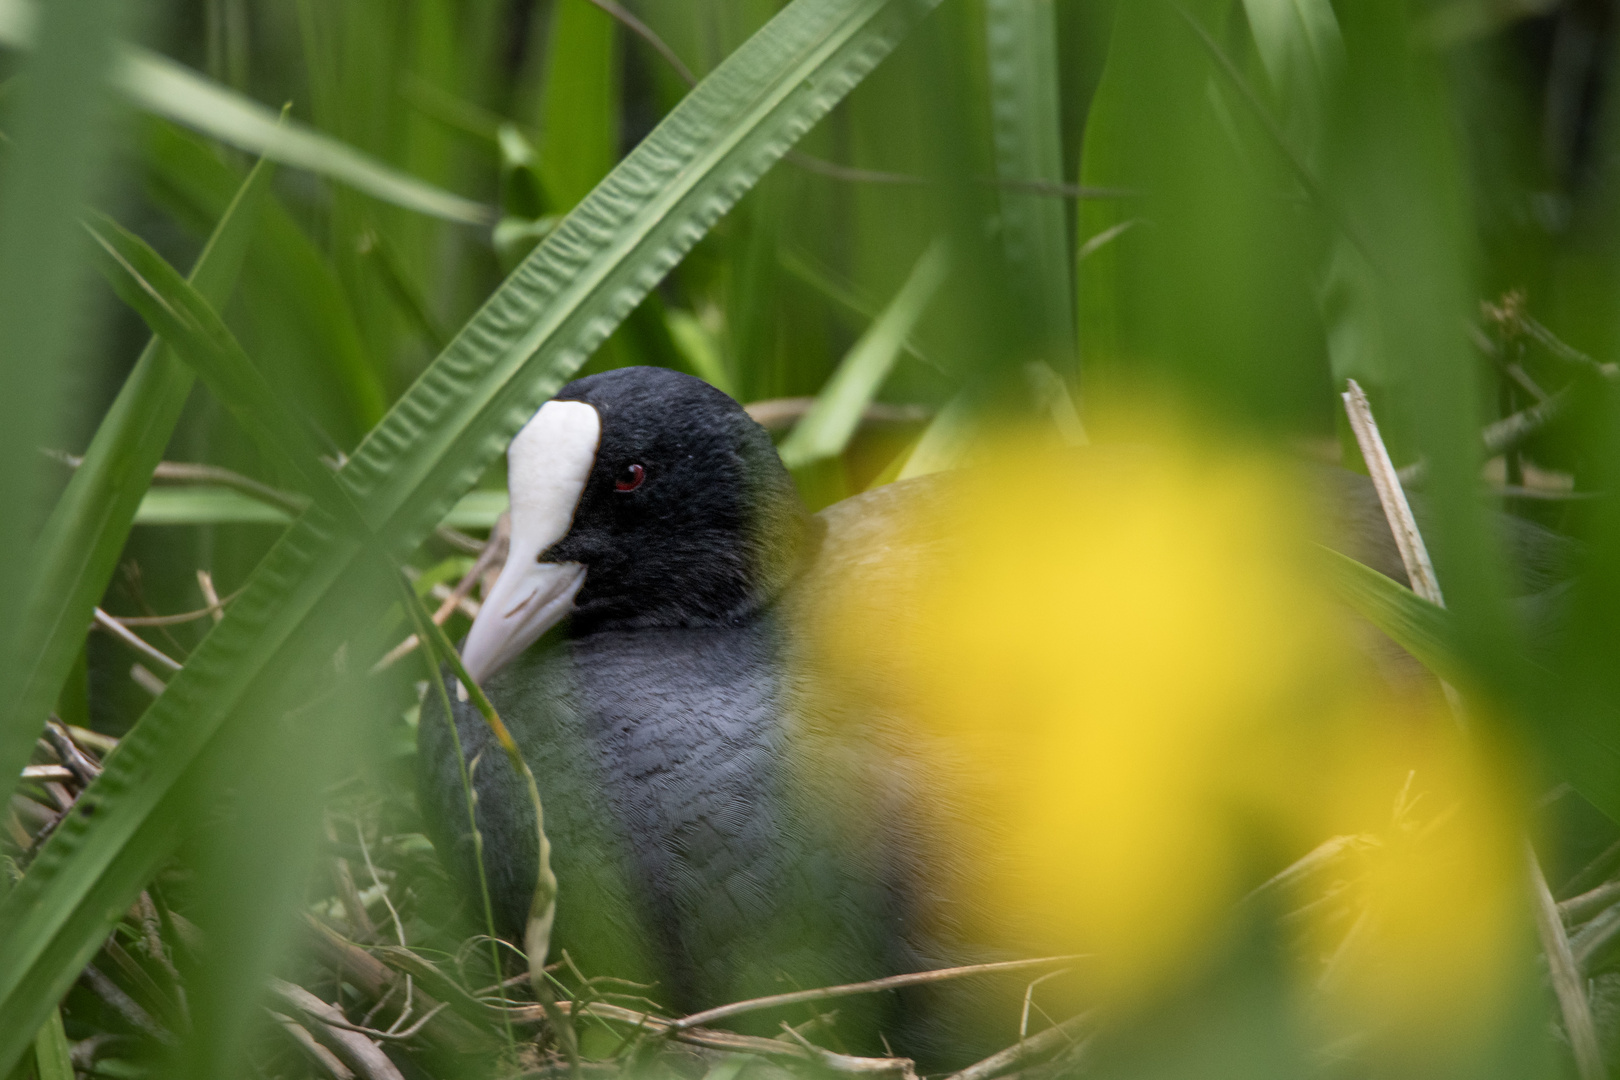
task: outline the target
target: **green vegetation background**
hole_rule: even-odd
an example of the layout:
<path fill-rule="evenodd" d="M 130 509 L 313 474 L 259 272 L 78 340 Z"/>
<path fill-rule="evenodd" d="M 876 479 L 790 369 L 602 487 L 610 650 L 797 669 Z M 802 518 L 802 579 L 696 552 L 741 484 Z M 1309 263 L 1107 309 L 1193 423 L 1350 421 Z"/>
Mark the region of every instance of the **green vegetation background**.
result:
<path fill-rule="evenodd" d="M 696 373 L 747 403 L 787 398 L 783 448 L 814 505 L 951 460 L 989 418 L 1045 426 L 1065 394 L 1089 408 L 1152 387 L 1236 432 L 1328 451 L 1345 442 L 1334 389 L 1353 376 L 1368 387 L 1400 465 L 1424 459 L 1455 653 L 1510 741 L 1574 791 L 1545 827 L 1555 886 L 1607 846 L 1620 805 L 1620 664 L 1614 663 L 1620 577 L 1613 360 L 1620 348 L 1609 36 L 1593 5 L 1472 0 L 1050 0 L 647 0 L 616 16 L 585 0 L 199 0 L 152 8 L 107 0 L 0 3 L 0 507 L 0 767 L 15 776 L 49 712 L 127 743 L 0 904 L 0 1067 L 19 1060 L 133 899 L 162 871 L 217 941 L 193 988 L 191 1029 L 175 1068 L 227 1071 L 249 1039 L 257 984 L 281 954 L 321 824 L 321 793 L 374 828 L 403 814 L 411 679 L 358 677 L 409 629 L 393 578 L 408 567 L 419 595 L 464 573 L 471 557 L 437 526 L 470 489 L 502 490 L 499 450 L 523 416 L 576 371 L 652 363 Z M 1502 450 L 1496 498 L 1587 543 L 1572 627 L 1545 668 L 1525 661 L 1476 483 L 1485 425 L 1536 406 L 1542 393 L 1559 404 Z M 124 616 L 203 608 L 197 569 L 231 602 L 229 615 L 139 631 L 183 668 L 158 700 L 129 671 L 150 658 L 87 626 L 94 606 Z M 176 472 L 143 501 L 158 461 L 215 465 L 230 475 Z M 467 510 L 454 522 L 475 533 L 492 514 Z"/>

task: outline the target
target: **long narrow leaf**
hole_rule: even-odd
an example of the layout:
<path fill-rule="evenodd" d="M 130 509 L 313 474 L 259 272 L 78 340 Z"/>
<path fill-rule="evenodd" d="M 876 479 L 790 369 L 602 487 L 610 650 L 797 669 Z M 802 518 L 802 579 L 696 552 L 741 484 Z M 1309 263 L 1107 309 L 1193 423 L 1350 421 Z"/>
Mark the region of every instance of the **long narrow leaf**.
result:
<path fill-rule="evenodd" d="M 353 304 L 327 256 L 272 192 L 261 201 L 255 238 L 243 276 L 253 287 L 241 290 L 238 307 L 257 359 L 275 384 L 300 391 L 312 418 L 345 445 L 354 445 L 387 413 L 388 397 L 366 348 Z M 208 141 L 171 123 L 151 119 L 142 146 L 153 197 L 183 222 L 216 222 L 236 192 L 240 180 Z M 299 357 L 320 358 L 306 369 L 294 366 Z"/>
<path fill-rule="evenodd" d="M 151 477 L 178 420 L 193 383 L 193 374 L 155 339 L 145 348 L 95 435 L 82 462 L 48 518 L 34 552 L 18 659 L 22 672 L 21 689 L 4 729 L 15 734 L 15 749 L 8 744 L 0 754 L 0 776 L 15 777 L 74 660 L 94 608 L 108 584 Z M 231 291 L 254 227 L 256 207 L 272 171 L 262 161 L 245 181 L 220 220 L 191 275 L 194 286 L 208 302 L 221 306 Z"/>
<path fill-rule="evenodd" d="M 35 671 L 36 659 L 28 623 L 30 576 L 28 561 L 42 517 L 43 460 L 38 446 L 54 440 L 69 352 L 86 322 L 80 309 L 83 245 L 77 242 L 76 218 L 91 189 L 103 152 L 107 99 L 101 84 L 125 5 L 107 0 L 86 0 L 81 3 L 53 5 L 45 19 L 40 50 L 14 82 L 16 99 L 7 103 L 7 149 L 0 167 L 0 506 L 0 701 L 0 781 L 0 789 L 9 792 L 41 727 L 34 710 L 19 715 L 12 706 Z M 27 1026 L 31 1034 L 44 1013 Z"/>
<path fill-rule="evenodd" d="M 492 221 L 492 211 L 480 203 L 443 191 L 387 165 L 344 143 L 299 124 L 281 121 L 277 112 L 156 54 L 129 46 L 115 81 L 133 104 L 229 144 L 292 167 L 304 169 L 335 179 L 381 200 L 445 220 L 482 225 Z"/>
<path fill-rule="evenodd" d="M 115 87 L 137 107 L 169 119 L 238 148 L 279 163 L 325 175 L 387 202 L 442 219 L 473 224 L 488 224 L 494 219 L 490 208 L 420 181 L 346 144 L 295 122 L 283 121 L 275 111 L 147 49 L 126 45 L 121 49 L 111 76 Z M 0 0 L 0 44 L 25 49 L 33 44 L 33 12 L 25 0 Z"/>
<path fill-rule="evenodd" d="M 55 1009 L 36 1035 L 35 1044 L 35 1067 L 37 1080 L 74 1080 L 75 1072 L 71 1058 L 71 1052 L 64 1028 L 60 1009 Z"/>
<path fill-rule="evenodd" d="M 617 25 L 607 13 L 584 0 L 562 0 L 553 4 L 547 45 L 546 72 L 538 116 L 543 134 L 538 168 L 554 210 L 565 211 L 581 200 L 613 166 L 619 148 L 620 82 L 617 73 L 619 47 Z"/>
<path fill-rule="evenodd" d="M 106 217 L 96 217 L 88 226 L 99 245 L 98 264 L 116 292 L 201 376 L 220 401 L 271 458 L 278 458 L 300 474 L 315 497 L 328 496 L 328 510 L 341 514 L 347 503 L 322 465 L 313 439 L 261 374 L 205 299 L 145 242 Z"/>
<path fill-rule="evenodd" d="M 895 479 L 904 480 L 961 467 L 975 433 L 978 403 L 970 390 L 964 390 L 957 393 L 933 419 L 908 454 Z"/>
<path fill-rule="evenodd" d="M 921 255 L 899 292 L 839 364 L 810 409 L 781 444 L 780 454 L 791 469 L 842 453 L 859 422 L 862 413 L 881 388 L 906 342 L 949 272 L 949 252 L 943 240 L 936 241 Z"/>
<path fill-rule="evenodd" d="M 788 148 L 882 59 L 936 0 L 796 0 L 702 82 L 513 274 L 359 448 L 339 475 L 373 532 L 399 555 L 408 553 L 534 412 L 699 238 Z M 376 554 L 316 505 L 279 541 L 251 577 L 243 593 L 107 762 L 107 768 L 39 853 L 25 877 L 0 905 L 0 1016 L 0 1071 L 14 1063 L 35 1028 L 163 857 L 176 822 L 162 809 L 205 750 L 271 708 L 254 691 L 274 694 L 279 673 L 325 664 L 355 623 L 353 578 L 376 563 Z"/>
<path fill-rule="evenodd" d="M 1320 552 L 1330 588 L 1341 600 L 1383 632 L 1442 679 L 1454 682 L 1467 679 L 1467 666 L 1460 659 L 1450 618 L 1443 609 L 1419 597 L 1411 590 L 1377 571 L 1332 549 L 1322 548 Z"/>
<path fill-rule="evenodd" d="M 239 490 L 211 485 L 155 488 L 147 491 L 134 518 L 134 524 L 149 526 L 243 524 L 289 525 L 294 517 L 279 505 L 260 500 Z M 505 491 L 479 490 L 464 495 L 440 523 L 457 529 L 490 529 L 509 506 Z"/>
<path fill-rule="evenodd" d="M 1005 182 L 999 193 L 1002 237 L 1008 266 L 1017 279 L 1013 294 L 1022 303 L 1038 348 L 1062 370 L 1072 351 L 1074 327 L 1070 256 L 1063 202 L 1013 185 L 1033 181 L 1057 184 L 1063 181 L 1059 75 L 1054 5 L 1048 0 L 986 0 L 985 13 L 989 81 L 997 176 Z"/>

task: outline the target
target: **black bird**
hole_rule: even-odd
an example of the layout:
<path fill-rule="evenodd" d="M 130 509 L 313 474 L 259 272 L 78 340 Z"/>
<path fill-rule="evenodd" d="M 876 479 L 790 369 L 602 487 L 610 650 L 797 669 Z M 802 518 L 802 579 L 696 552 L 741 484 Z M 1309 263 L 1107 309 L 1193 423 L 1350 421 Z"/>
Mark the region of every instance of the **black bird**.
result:
<path fill-rule="evenodd" d="M 810 516 L 766 434 L 737 403 L 699 380 L 664 369 L 626 367 L 568 384 L 515 438 L 509 451 L 512 528 L 510 557 L 462 648 L 466 668 L 488 692 L 539 780 L 559 886 L 554 943 L 589 973 L 654 983 L 653 998 L 682 1013 L 754 995 L 994 958 L 952 937 L 950 859 L 934 848 L 921 793 L 929 784 L 877 717 L 838 721 L 859 737 L 840 744 L 811 705 L 791 616 L 794 599 L 881 546 L 894 521 L 937 498 L 937 482 L 894 484 Z M 473 772 L 488 885 L 498 932 L 521 942 L 536 875 L 536 836 L 527 794 L 470 705 L 451 694 L 456 730 Z M 473 891 L 478 881 L 455 747 L 430 694 L 420 726 L 420 799 L 451 874 Z M 1323 470 L 1324 506 L 1346 552 L 1404 581 L 1392 537 L 1365 478 Z M 856 1019 L 914 1054 L 960 1032 L 943 1013 L 877 1014 Z"/>
<path fill-rule="evenodd" d="M 742 997 L 940 965 L 941 958 L 917 949 L 909 930 L 901 879 L 913 871 L 901 828 L 853 846 L 831 804 L 848 808 L 866 764 L 787 775 L 795 720 L 780 599 L 822 545 L 826 524 L 806 512 L 766 433 L 731 398 L 696 379 L 663 369 L 628 368 L 579 379 L 541 409 L 510 447 L 511 553 L 463 647 L 464 664 L 490 695 L 540 782 L 559 889 L 555 942 L 587 971 L 657 984 L 653 997 L 682 1012 Z M 463 753 L 473 762 L 489 887 L 498 932 L 520 941 L 536 876 L 536 838 L 526 790 L 494 746 L 478 713 L 459 699 L 452 703 Z M 420 726 L 421 800 L 454 876 L 466 884 L 477 880 L 455 748 L 431 694 Z M 532 647 L 565 614 L 566 635 Z"/>

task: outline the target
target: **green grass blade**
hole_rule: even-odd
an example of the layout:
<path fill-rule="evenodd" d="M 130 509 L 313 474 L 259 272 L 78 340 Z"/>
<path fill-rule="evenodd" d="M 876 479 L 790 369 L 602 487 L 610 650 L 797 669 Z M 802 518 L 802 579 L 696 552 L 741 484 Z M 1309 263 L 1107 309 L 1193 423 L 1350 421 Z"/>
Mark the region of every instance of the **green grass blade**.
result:
<path fill-rule="evenodd" d="M 277 112 L 157 54 L 130 46 L 116 77 L 118 86 L 136 106 L 169 119 L 238 148 L 289 166 L 321 174 L 388 203 L 450 221 L 481 225 L 492 222 L 494 212 L 482 204 L 435 187 L 402 172 L 342 142 L 303 125 L 280 120 Z"/>
<path fill-rule="evenodd" d="M 148 526 L 246 524 L 288 525 L 294 518 L 284 510 L 232 489 L 215 486 L 196 486 L 177 488 L 155 488 L 147 491 L 141 500 L 133 524 Z"/>
<path fill-rule="evenodd" d="M 615 164 L 619 146 L 618 118 L 620 111 L 619 45 L 617 27 L 612 17 L 585 0 L 559 0 L 553 5 L 539 120 L 543 138 L 539 155 L 539 171 L 554 210 L 565 211 L 578 203 Z"/>
<path fill-rule="evenodd" d="M 160 55 L 136 46 L 123 46 L 111 72 L 114 85 L 134 106 L 167 118 L 250 153 L 287 165 L 324 175 L 384 201 L 445 220 L 482 225 L 493 221 L 492 211 L 484 205 L 440 189 L 404 173 L 344 143 L 305 126 L 280 120 L 278 112 Z M 5 0 L 0 5 L 0 44 L 23 49 L 33 44 L 33 13 L 24 0 Z"/>
<path fill-rule="evenodd" d="M 915 328 L 949 272 L 950 258 L 946 242 L 937 239 L 919 258 L 899 292 L 839 364 L 809 410 L 794 427 L 779 448 L 784 462 L 791 468 L 798 468 L 818 460 L 840 455 L 859 424 L 862 413 L 878 393 Z"/>
<path fill-rule="evenodd" d="M 0 171 L 0 506 L 0 663 L 0 773 L 0 788 L 9 792 L 41 727 L 42 712 L 17 713 L 14 705 L 38 665 L 27 621 L 32 569 L 28 560 L 42 517 L 44 460 L 38 449 L 59 437 L 53 427 L 77 329 L 82 326 L 80 275 L 83 249 L 75 221 L 92 187 L 105 145 L 108 101 L 102 87 L 124 5 L 106 0 L 88 0 L 49 8 L 41 34 L 41 47 L 16 79 L 15 99 L 7 102 L 7 149 Z M 69 655 L 49 693 L 51 701 L 72 660 Z M 87 621 L 80 621 L 73 630 L 81 641 Z M 27 1028 L 30 1035 L 44 1016 L 41 1012 Z"/>
<path fill-rule="evenodd" d="M 329 260 L 272 192 L 261 201 L 258 226 L 236 302 L 246 344 L 274 384 L 288 388 L 313 420 L 348 447 L 356 444 L 386 413 L 388 397 L 368 355 L 351 301 Z M 231 200 L 241 179 L 207 141 L 165 120 L 149 118 L 142 149 L 151 196 L 184 224 L 200 230 L 213 226 Z"/>
<path fill-rule="evenodd" d="M 1285 119 L 1297 145 L 1307 146 L 1319 142 L 1327 98 L 1345 65 L 1344 47 L 1336 16 L 1329 0 L 1244 0 L 1244 11 L 1261 60 L 1278 98 L 1287 103 L 1289 115 Z"/>
<path fill-rule="evenodd" d="M 669 333 L 681 357 L 692 373 L 731 396 L 737 397 L 733 383 L 726 368 L 719 343 L 695 315 L 682 309 L 670 308 L 665 314 Z"/>
<path fill-rule="evenodd" d="M 498 454 L 516 431 L 699 238 L 789 147 L 888 53 L 935 0 L 796 0 L 702 82 L 511 276 L 358 449 L 339 475 L 384 551 L 342 530 L 320 505 L 311 508 L 272 548 L 226 614 L 108 760 L 106 769 L 50 839 L 0 909 L 0 1067 L 15 1063 L 39 1023 L 168 850 L 174 823 L 164 808 L 207 748 L 264 718 L 302 672 L 325 666 L 368 609 L 353 610 L 366 573 L 382 554 L 406 556 Z"/>
<path fill-rule="evenodd" d="M 37 1080 L 75 1080 L 75 1072 L 71 1058 L 71 1051 L 64 1028 L 60 1009 L 54 1009 L 35 1037 L 35 1067 Z"/>
<path fill-rule="evenodd" d="M 147 345 L 96 433 L 80 465 L 50 515 L 35 548 L 19 658 L 24 680 L 7 728 L 35 738 L 75 659 L 93 610 L 108 585 L 155 468 L 174 429 L 193 384 L 193 374 L 156 340 Z M 255 211 L 271 172 L 262 162 L 242 185 L 220 221 L 191 275 L 196 290 L 213 303 L 222 304 L 231 291 L 255 225 Z M 2 776 L 15 776 L 18 768 L 0 765 Z"/>
<path fill-rule="evenodd" d="M 258 499 L 240 490 L 212 485 L 198 485 L 183 487 L 160 487 L 146 491 L 134 519 L 134 525 L 155 526 L 243 524 L 288 525 L 295 519 L 287 510 L 276 504 Z M 476 490 L 463 495 L 440 523 L 453 528 L 489 530 L 509 506 L 506 491 Z"/>
<path fill-rule="evenodd" d="M 999 192 L 1003 246 L 1009 270 L 1017 278 L 1011 292 L 1025 310 L 1028 327 L 1044 359 L 1063 371 L 1069 370 L 1074 330 L 1071 267 L 1065 210 L 1062 200 L 1015 186 L 1034 181 L 1057 184 L 1063 181 L 1058 53 L 1054 9 L 1050 0 L 986 0 L 985 15 L 989 82 L 997 177 L 1004 183 Z"/>
<path fill-rule="evenodd" d="M 1351 558 L 1324 546 L 1319 552 L 1330 589 L 1343 602 L 1365 618 L 1441 678 L 1456 683 L 1469 681 L 1465 665 L 1458 652 L 1450 617 L 1445 610 L 1419 597 L 1407 587 Z"/>
<path fill-rule="evenodd" d="M 1080 366 L 1089 372 L 1096 362 L 1107 363 L 1120 354 L 1124 330 L 1120 314 L 1124 254 L 1121 246 L 1136 242 L 1130 223 L 1142 214 L 1134 200 L 1118 199 L 1081 199 L 1076 206 L 1076 340 Z M 1084 188 L 1125 187 L 1137 181 L 1128 168 L 1130 71 L 1137 59 L 1133 53 L 1134 39 L 1117 33 L 1130 16 L 1126 10 L 1117 10 L 1114 20 L 1116 35 L 1111 41 L 1101 78 L 1090 104 L 1081 147 L 1079 184 Z"/>
<path fill-rule="evenodd" d="M 340 514 L 346 503 L 319 459 L 315 442 L 246 355 L 234 337 L 206 300 L 145 242 L 107 217 L 97 216 L 87 225 L 99 246 L 97 264 L 117 293 L 194 369 L 269 458 L 278 459 L 303 477 L 312 495 L 328 498 L 328 508 Z"/>
<path fill-rule="evenodd" d="M 977 431 L 978 403 L 972 391 L 963 391 L 956 394 L 933 419 L 908 454 L 895 479 L 904 480 L 961 467 L 966 459 L 968 449 Z"/>

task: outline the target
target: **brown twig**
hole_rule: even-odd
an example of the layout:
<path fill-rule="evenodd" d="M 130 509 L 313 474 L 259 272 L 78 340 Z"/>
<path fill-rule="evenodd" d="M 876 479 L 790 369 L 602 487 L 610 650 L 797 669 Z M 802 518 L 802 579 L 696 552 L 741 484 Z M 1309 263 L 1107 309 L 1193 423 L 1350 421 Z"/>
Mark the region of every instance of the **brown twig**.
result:
<path fill-rule="evenodd" d="M 753 1012 L 790 1005 L 884 991 L 965 977 L 1023 970 L 1085 958 L 1079 954 L 970 965 L 897 975 L 864 982 L 778 994 L 720 1006 L 699 1012 L 672 1022 L 673 1030 L 685 1030 Z"/>
<path fill-rule="evenodd" d="M 81 977 L 96 995 L 133 1027 L 167 1047 L 175 1044 L 174 1036 L 157 1023 L 144 1008 L 137 1003 L 114 982 L 93 965 L 85 965 Z"/>
<path fill-rule="evenodd" d="M 335 1028 L 364 1035 L 377 1041 L 406 1041 L 416 1036 L 435 1017 L 449 1007 L 446 1001 L 437 1004 L 408 1028 L 401 1031 L 383 1030 L 361 1025 L 352 1024 L 347 1021 L 322 1017 L 320 1022 Z"/>
<path fill-rule="evenodd" d="M 404 975 L 367 951 L 341 938 L 335 931 L 313 918 L 306 918 L 306 942 L 318 961 L 339 972 L 345 981 L 373 1000 L 382 997 Z M 487 1020 L 486 1010 L 475 1002 L 468 1008 L 459 1008 L 450 1014 L 437 1012 L 438 1000 L 421 990 L 422 978 L 417 974 L 416 1005 L 433 1013 L 432 1019 L 421 1030 L 422 1037 L 436 1046 L 458 1053 L 484 1052 L 494 1048 L 495 1040 L 470 1020 Z M 411 952 L 412 957 L 441 977 L 445 983 L 454 986 L 454 982 Z"/>
<path fill-rule="evenodd" d="M 1093 1013 L 1085 1012 L 1051 1027 L 985 1058 L 978 1062 L 950 1075 L 946 1080 L 989 1080 L 1048 1056 L 1063 1047 L 1065 1043 L 1074 1043 L 1080 1032 L 1093 1025 Z"/>
<path fill-rule="evenodd" d="M 565 1014 L 602 1020 L 695 1046 L 734 1053 L 755 1055 L 773 1060 L 815 1063 L 835 1072 L 870 1076 L 901 1073 L 911 1077 L 909 1060 L 894 1058 L 858 1058 L 776 1040 L 707 1028 L 676 1029 L 669 1018 L 601 1002 L 582 1004 L 562 1000 L 554 1006 Z M 514 1007 L 509 1011 L 514 1022 L 537 1022 L 547 1019 L 540 1005 Z"/>
<path fill-rule="evenodd" d="M 377 1044 L 363 1034 L 353 1030 L 339 1009 L 298 986 L 279 979 L 270 979 L 271 992 L 311 1021 L 312 1034 L 337 1055 L 362 1080 L 405 1080 L 398 1069 Z"/>
<path fill-rule="evenodd" d="M 484 550 L 486 543 L 459 530 L 446 525 L 440 525 L 435 530 L 435 536 L 443 542 L 465 554 L 478 555 Z"/>
<path fill-rule="evenodd" d="M 88 786 L 101 772 L 101 766 L 77 747 L 67 727 L 53 717 L 47 720 L 45 735 L 63 765 L 71 771 L 81 786 Z"/>
<path fill-rule="evenodd" d="M 743 408 L 753 420 L 768 431 L 785 430 L 808 412 L 816 400 L 813 396 L 765 399 L 749 403 Z M 863 410 L 861 420 L 864 424 L 904 424 L 925 423 L 933 417 L 934 409 L 920 405 L 875 403 L 870 404 Z"/>
<path fill-rule="evenodd" d="M 332 1080 L 354 1080 L 355 1074 L 329 1050 L 314 1039 L 307 1029 L 285 1014 L 269 1010 L 271 1016 L 321 1073 Z"/>
<path fill-rule="evenodd" d="M 348 859 L 335 853 L 331 859 L 331 868 L 338 898 L 354 935 L 363 940 L 371 940 L 376 936 L 376 930 L 360 897 Z M 335 824 L 329 818 L 325 823 L 325 832 L 329 843 L 336 845 L 338 841 Z"/>
<path fill-rule="evenodd" d="M 94 625 L 110 633 L 146 658 L 171 672 L 178 672 L 182 665 L 140 638 L 103 610 L 97 606 L 94 610 Z"/>
<path fill-rule="evenodd" d="M 131 666 L 130 676 L 135 683 L 154 697 L 162 696 L 166 689 L 166 684 L 148 669 L 138 662 Z"/>
<path fill-rule="evenodd" d="M 912 1060 L 902 1058 L 873 1058 L 857 1057 L 830 1051 L 811 1042 L 794 1027 L 784 1021 L 780 1025 L 787 1036 L 797 1043 L 820 1065 L 837 1072 L 854 1075 L 890 1076 L 914 1080 L 915 1074 Z"/>
<path fill-rule="evenodd" d="M 1528 838 L 1522 838 L 1522 849 L 1534 900 L 1537 928 L 1576 1064 L 1580 1080 L 1604 1080 L 1606 1074 L 1581 971 L 1538 858 Z M 1364 393 L 1353 379 L 1344 395 L 1346 410 L 1402 556 L 1414 592 L 1438 606 L 1444 606 L 1444 600 L 1425 545 Z M 1462 702 L 1449 683 L 1441 683 L 1459 723 L 1466 727 Z M 1583 951 L 1582 959 L 1588 961 L 1598 946 L 1593 945 Z M 1535 408 L 1545 408 L 1567 390 Z"/>
<path fill-rule="evenodd" d="M 257 500 L 279 508 L 294 516 L 300 514 L 310 504 L 307 497 L 297 493 L 285 492 L 223 467 L 203 464 L 164 461 L 155 466 L 152 478 L 158 481 L 197 484 L 215 484 L 237 490 Z M 79 468 L 84 462 L 82 457 L 57 451 L 46 451 L 50 456 L 74 469 Z"/>
<path fill-rule="evenodd" d="M 1245 897 L 1246 902 L 1269 892 L 1294 885 L 1331 865 L 1348 852 L 1375 844 L 1375 841 L 1360 833 L 1331 837 L 1262 884 L 1256 887 Z"/>
<path fill-rule="evenodd" d="M 1583 972 L 1591 974 L 1596 963 L 1620 935 L 1620 906 L 1607 908 L 1568 939 L 1573 963 Z"/>
<path fill-rule="evenodd" d="M 208 606 L 205 610 L 213 619 L 215 623 L 221 622 L 224 616 L 222 602 L 215 588 L 211 574 L 207 569 L 197 568 L 196 574 L 200 590 Z"/>
<path fill-rule="evenodd" d="M 216 598 L 219 605 L 171 615 L 141 616 L 124 616 L 110 615 L 109 617 L 126 627 L 154 627 L 180 625 L 212 616 L 217 623 L 223 616 L 223 607 L 241 595 L 243 590 L 239 589 L 222 599 Z"/>
<path fill-rule="evenodd" d="M 1595 916 L 1605 909 L 1620 902 L 1620 881 L 1609 881 L 1589 891 L 1558 903 L 1558 909 L 1561 917 L 1567 926 L 1574 926 Z"/>
<path fill-rule="evenodd" d="M 119 741 L 117 737 L 104 734 L 70 724 L 64 724 L 65 727 L 76 744 L 86 748 L 103 758 L 118 746 Z"/>

